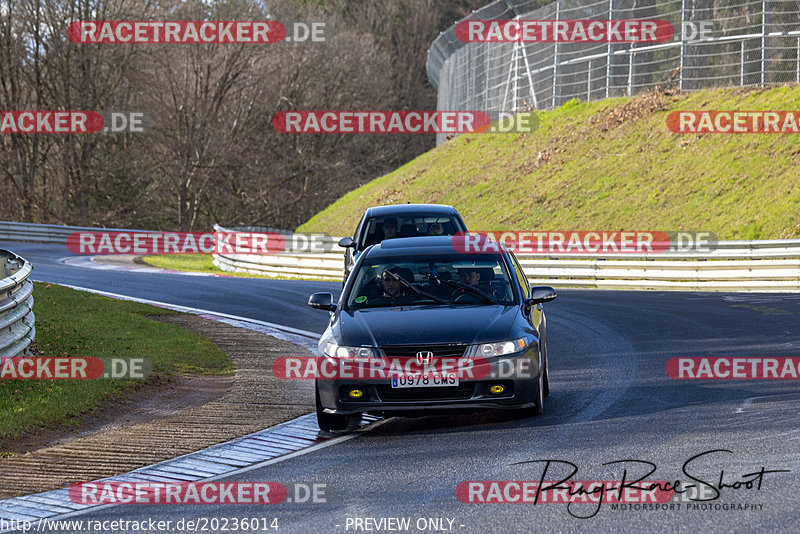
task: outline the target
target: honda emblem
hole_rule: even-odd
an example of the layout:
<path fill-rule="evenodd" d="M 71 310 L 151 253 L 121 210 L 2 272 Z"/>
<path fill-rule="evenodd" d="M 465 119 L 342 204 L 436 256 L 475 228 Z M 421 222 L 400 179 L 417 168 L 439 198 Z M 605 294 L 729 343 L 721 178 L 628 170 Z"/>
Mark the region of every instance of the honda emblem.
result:
<path fill-rule="evenodd" d="M 426 365 L 430 364 L 433 360 L 434 356 L 433 352 L 429 351 L 421 351 L 416 353 L 416 359 L 418 363 L 422 365 Z"/>

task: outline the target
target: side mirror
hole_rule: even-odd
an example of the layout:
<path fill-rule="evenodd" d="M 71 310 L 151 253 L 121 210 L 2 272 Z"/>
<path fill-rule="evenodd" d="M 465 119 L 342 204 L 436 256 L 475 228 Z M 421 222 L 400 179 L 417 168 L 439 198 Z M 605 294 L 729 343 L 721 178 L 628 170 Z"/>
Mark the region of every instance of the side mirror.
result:
<path fill-rule="evenodd" d="M 309 306 L 315 309 L 330 311 L 335 311 L 337 307 L 333 302 L 333 296 L 331 293 L 323 292 L 311 294 L 308 301 Z"/>
<path fill-rule="evenodd" d="M 526 304 L 533 305 L 551 301 L 555 299 L 557 295 L 554 289 L 548 286 L 533 286 L 531 289 L 531 296 L 526 300 Z"/>
<path fill-rule="evenodd" d="M 339 246 L 343 248 L 348 248 L 355 247 L 355 243 L 351 237 L 343 237 L 338 243 Z"/>

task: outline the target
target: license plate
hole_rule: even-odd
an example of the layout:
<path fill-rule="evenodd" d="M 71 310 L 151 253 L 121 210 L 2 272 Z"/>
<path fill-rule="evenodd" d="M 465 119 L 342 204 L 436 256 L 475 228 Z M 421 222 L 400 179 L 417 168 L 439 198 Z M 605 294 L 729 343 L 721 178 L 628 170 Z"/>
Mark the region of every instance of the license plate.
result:
<path fill-rule="evenodd" d="M 392 388 L 430 387 L 459 386 L 459 379 L 457 374 L 431 374 L 423 375 L 422 373 L 415 375 L 392 376 Z"/>

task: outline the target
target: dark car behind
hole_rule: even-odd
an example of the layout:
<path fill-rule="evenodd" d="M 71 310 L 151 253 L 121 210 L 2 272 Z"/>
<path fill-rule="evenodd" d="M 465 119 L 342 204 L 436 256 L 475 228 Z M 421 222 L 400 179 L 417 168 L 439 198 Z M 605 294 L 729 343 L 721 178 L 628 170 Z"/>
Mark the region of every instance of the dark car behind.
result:
<path fill-rule="evenodd" d="M 457 210 L 452 206 L 436 204 L 401 204 L 372 207 L 367 209 L 362 216 L 355 230 L 353 237 L 346 237 L 339 241 L 339 245 L 346 248 L 344 263 L 344 280 L 348 277 L 357 258 L 363 250 L 386 239 L 383 230 L 384 222 L 392 220 L 396 221 L 397 233 L 395 237 L 414 237 L 432 235 L 453 235 L 459 232 L 467 232 L 466 225 Z"/>

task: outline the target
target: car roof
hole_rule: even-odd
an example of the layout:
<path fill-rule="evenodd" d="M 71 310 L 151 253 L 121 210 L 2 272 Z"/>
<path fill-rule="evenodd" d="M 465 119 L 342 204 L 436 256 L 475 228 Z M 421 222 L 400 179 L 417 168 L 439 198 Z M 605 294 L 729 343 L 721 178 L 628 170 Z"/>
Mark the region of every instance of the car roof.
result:
<path fill-rule="evenodd" d="M 371 259 L 386 257 L 401 256 L 419 256 L 423 257 L 432 255 L 449 254 L 456 254 L 460 252 L 454 245 L 454 236 L 424 236 L 388 239 L 367 249 L 365 253 Z M 499 251 L 497 252 L 485 252 L 490 256 L 496 254 L 504 254 Z"/>
<path fill-rule="evenodd" d="M 407 214 L 423 214 L 427 213 L 434 214 L 457 214 L 457 210 L 453 206 L 438 204 L 397 204 L 395 205 L 389 205 L 370 207 L 365 212 L 365 216 L 370 217 L 396 215 Z"/>

